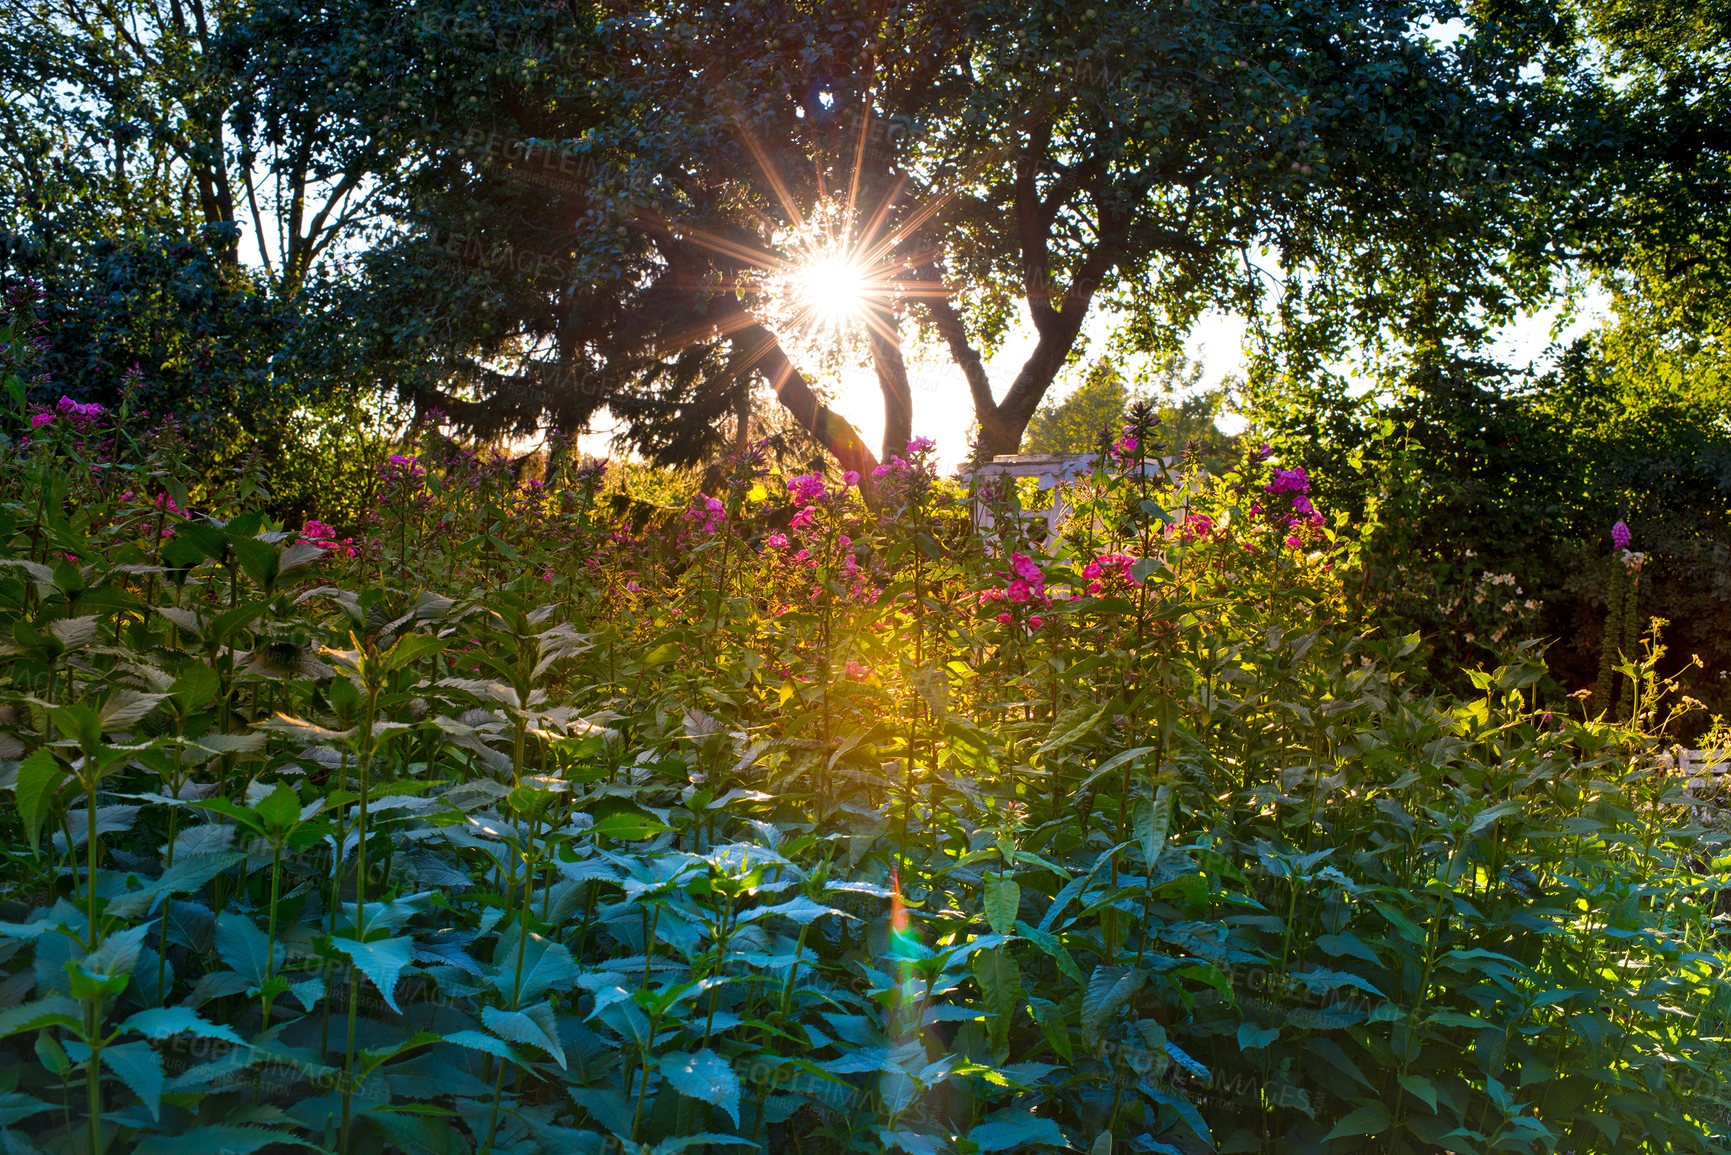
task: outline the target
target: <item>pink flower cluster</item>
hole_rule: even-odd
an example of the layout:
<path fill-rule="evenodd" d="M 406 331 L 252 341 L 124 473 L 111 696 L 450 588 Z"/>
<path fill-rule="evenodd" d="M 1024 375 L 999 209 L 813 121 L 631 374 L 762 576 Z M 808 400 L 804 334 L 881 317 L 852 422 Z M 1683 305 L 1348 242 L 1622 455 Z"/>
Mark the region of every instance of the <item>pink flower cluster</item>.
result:
<path fill-rule="evenodd" d="M 1088 581 L 1087 592 L 1095 596 L 1101 595 L 1109 582 L 1127 586 L 1138 584 L 1131 571 L 1135 559 L 1122 553 L 1100 554 L 1096 559 L 1083 568 L 1081 576 Z"/>
<path fill-rule="evenodd" d="M 828 496 L 824 478 L 821 473 L 814 472 L 790 478 L 786 484 L 795 504 L 807 505 Z"/>
<path fill-rule="evenodd" d="M 917 460 L 931 453 L 935 448 L 935 440 L 923 437 L 915 437 L 908 442 L 905 449 L 907 458 L 917 459 L 913 461 L 908 460 L 901 455 L 892 455 L 888 461 L 874 468 L 873 477 L 884 477 L 892 475 L 906 475 L 925 465 L 924 461 Z"/>
<path fill-rule="evenodd" d="M 1275 496 L 1291 495 L 1293 515 L 1281 522 L 1285 527 L 1296 529 L 1302 526 L 1320 528 L 1325 520 L 1320 511 L 1316 510 L 1310 498 L 1311 482 L 1303 467 L 1290 470 L 1276 470 L 1273 480 L 1263 488 L 1265 492 Z M 1286 539 L 1286 545 L 1296 548 L 1302 544 L 1302 537 L 1295 533 Z"/>
<path fill-rule="evenodd" d="M 392 453 L 380 470 L 381 476 L 388 478 L 405 478 L 420 477 L 425 474 L 425 470 L 416 457 Z"/>
<path fill-rule="evenodd" d="M 1205 514 L 1193 513 L 1188 516 L 1182 526 L 1175 528 L 1182 542 L 1188 542 L 1205 538 L 1213 531 L 1214 525 L 1213 519 Z"/>
<path fill-rule="evenodd" d="M 713 533 L 725 515 L 725 507 L 723 501 L 700 492 L 693 497 L 691 506 L 684 515 L 687 522 L 694 524 L 695 532 L 706 535 Z"/>
<path fill-rule="evenodd" d="M 994 602 L 1002 601 L 1035 607 L 1047 605 L 1052 600 L 1045 586 L 1046 578 L 1038 564 L 1027 555 L 1020 553 L 1011 553 L 1011 566 L 1013 573 L 1002 589 L 989 589 L 981 592 L 982 612 Z M 995 620 L 1006 625 L 1013 621 L 1013 614 L 1008 611 L 997 613 Z M 1028 624 L 1036 630 L 1044 625 L 1044 619 L 1036 614 L 1028 618 Z"/>
<path fill-rule="evenodd" d="M 97 402 L 79 403 L 63 395 L 52 410 L 44 410 L 31 415 L 30 424 L 33 429 L 44 427 L 63 417 L 74 424 L 80 424 L 100 418 L 105 412 L 104 406 Z"/>
<path fill-rule="evenodd" d="M 317 519 L 308 519 L 298 533 L 301 539 L 328 551 L 339 552 L 344 556 L 352 558 L 358 556 L 353 538 L 337 539 L 333 527 Z"/>

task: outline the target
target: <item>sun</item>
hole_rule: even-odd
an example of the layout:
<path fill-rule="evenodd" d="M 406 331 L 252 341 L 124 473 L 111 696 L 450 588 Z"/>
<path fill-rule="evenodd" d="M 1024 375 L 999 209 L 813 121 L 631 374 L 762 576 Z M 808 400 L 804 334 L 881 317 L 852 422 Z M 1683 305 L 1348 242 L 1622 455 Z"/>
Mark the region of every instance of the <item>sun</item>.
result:
<path fill-rule="evenodd" d="M 839 329 L 860 317 L 865 308 L 869 289 L 867 272 L 856 262 L 843 255 L 827 255 L 814 258 L 796 269 L 793 276 L 795 293 L 809 311 L 813 323 L 824 328 Z"/>

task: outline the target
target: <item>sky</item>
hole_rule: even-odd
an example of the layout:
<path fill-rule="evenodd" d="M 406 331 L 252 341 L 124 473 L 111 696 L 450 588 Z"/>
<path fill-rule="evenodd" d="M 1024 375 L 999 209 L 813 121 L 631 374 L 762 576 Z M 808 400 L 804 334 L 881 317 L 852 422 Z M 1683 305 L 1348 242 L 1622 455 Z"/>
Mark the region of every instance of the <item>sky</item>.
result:
<path fill-rule="evenodd" d="M 965 460 L 973 417 L 971 399 L 960 373 L 941 348 L 918 357 L 910 351 L 908 365 L 913 397 L 915 434 L 935 439 L 940 464 L 948 471 Z M 1522 318 L 1495 335 L 1489 351 L 1498 361 L 1515 368 L 1549 364 L 1556 349 L 1606 320 L 1608 298 L 1594 293 L 1578 308 L 1576 317 L 1553 339 L 1552 331 L 1561 307 L 1554 307 Z M 1240 318 L 1212 312 L 1199 321 L 1186 342 L 1186 356 L 1203 366 L 1201 388 L 1214 388 L 1225 376 L 1243 376 L 1247 365 L 1244 343 L 1248 325 Z M 867 444 L 875 448 L 881 443 L 883 419 L 881 395 L 871 369 L 863 367 L 843 372 L 839 381 L 828 381 L 834 408 L 859 428 Z M 996 395 L 1001 397 L 1035 343 L 1031 324 L 1026 317 L 988 362 L 988 374 Z M 1079 372 L 1057 380 L 1045 398 L 1048 404 L 1060 400 L 1081 382 Z M 1104 329 L 1097 324 L 1092 327 L 1097 347 L 1103 348 Z M 1242 418 L 1236 428 L 1223 422 L 1228 433 L 1242 427 Z"/>

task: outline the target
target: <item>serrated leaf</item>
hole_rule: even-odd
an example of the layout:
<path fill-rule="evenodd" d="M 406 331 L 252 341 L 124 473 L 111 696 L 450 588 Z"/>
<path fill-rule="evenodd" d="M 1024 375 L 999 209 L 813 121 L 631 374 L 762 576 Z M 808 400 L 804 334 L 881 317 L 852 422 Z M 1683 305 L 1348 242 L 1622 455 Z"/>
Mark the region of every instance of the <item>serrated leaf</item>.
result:
<path fill-rule="evenodd" d="M 216 916 L 214 943 L 219 956 L 226 965 L 254 986 L 262 985 L 271 971 L 270 945 L 266 935 L 247 917 L 235 912 L 225 911 Z M 277 962 L 281 962 L 284 947 L 279 942 L 276 946 Z"/>
<path fill-rule="evenodd" d="M 121 1024 L 122 1030 L 137 1032 L 151 1039 L 163 1039 L 182 1033 L 225 1040 L 239 1045 L 244 1042 L 229 1026 L 209 1022 L 187 1006 L 149 1008 L 135 1013 Z"/>
<path fill-rule="evenodd" d="M 516 1012 L 492 1007 L 482 1008 L 482 1024 L 502 1038 L 512 1042 L 528 1044 L 550 1054 L 563 1070 L 567 1067 L 566 1055 L 560 1041 L 552 1007 L 549 1003 L 540 1003 Z"/>
<path fill-rule="evenodd" d="M 148 1042 L 139 1041 L 108 1046 L 102 1050 L 101 1060 L 144 1104 L 153 1120 L 160 1120 L 160 1103 L 165 1077 L 161 1058 Z"/>
<path fill-rule="evenodd" d="M 808 925 L 824 915 L 836 915 L 851 920 L 857 920 L 855 916 L 835 908 L 823 905 L 803 896 L 778 904 L 755 908 L 740 917 L 739 922 L 743 924 L 756 921 L 772 915 L 788 918 L 801 925 Z"/>
<path fill-rule="evenodd" d="M 0 1012 L 0 1039 L 25 1031 L 37 1030 L 49 1026 L 82 1027 L 83 1006 L 75 1000 L 62 996 L 52 996 L 46 998 L 8 1008 Z"/>
<path fill-rule="evenodd" d="M 315 1151 L 319 1148 L 289 1132 L 253 1126 L 214 1124 L 194 1127 L 177 1135 L 152 1135 L 145 1137 L 133 1151 L 133 1155 L 247 1155 L 273 1144 L 287 1144 Z"/>
<path fill-rule="evenodd" d="M 521 982 L 512 990 L 516 978 L 517 936 L 521 932 L 515 929 L 501 938 L 495 957 L 501 961 L 495 981 L 496 989 L 508 997 L 514 996 L 519 1002 L 536 1001 L 549 989 L 568 990 L 576 979 L 580 971 L 565 945 L 531 933 L 522 951 Z"/>
<path fill-rule="evenodd" d="M 342 937 L 334 937 L 330 941 L 334 948 L 348 957 L 374 985 L 393 1012 L 402 1013 L 395 1000 L 394 993 L 397 981 L 403 971 L 411 965 L 414 946 L 412 938 L 407 935 L 393 938 L 364 942 Z"/>
<path fill-rule="evenodd" d="M 31 849 L 35 850 L 39 845 L 41 829 L 47 817 L 59 788 L 68 772 L 48 749 L 44 748 L 34 752 L 19 765 L 14 790 L 16 803 Z"/>
<path fill-rule="evenodd" d="M 705 1049 L 694 1053 L 664 1055 L 660 1060 L 660 1067 L 666 1080 L 681 1094 L 721 1108 L 737 1126 L 739 1122 L 740 1084 L 730 1065 L 712 1050 Z"/>

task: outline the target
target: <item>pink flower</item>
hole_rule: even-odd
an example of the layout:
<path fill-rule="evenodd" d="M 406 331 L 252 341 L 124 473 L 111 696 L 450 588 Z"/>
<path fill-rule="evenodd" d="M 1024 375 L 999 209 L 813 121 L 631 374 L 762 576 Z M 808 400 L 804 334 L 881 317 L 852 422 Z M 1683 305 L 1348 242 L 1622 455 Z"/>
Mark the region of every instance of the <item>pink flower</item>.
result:
<path fill-rule="evenodd" d="M 1628 526 L 1620 520 L 1613 525 L 1611 533 L 1614 549 L 1618 551 L 1626 550 L 1629 546 L 1632 536 Z"/>
<path fill-rule="evenodd" d="M 548 566 L 541 575 L 540 580 L 545 583 L 549 583 L 553 580 L 554 572 L 552 568 Z"/>
<path fill-rule="evenodd" d="M 316 540 L 328 539 L 334 537 L 334 530 L 329 525 L 317 520 L 307 520 L 301 531 L 301 537 Z"/>
<path fill-rule="evenodd" d="M 1038 586 L 1044 584 L 1044 574 L 1036 563 L 1027 555 L 1019 553 L 1013 553 L 1011 558 L 1012 567 L 1019 576 L 1034 586 Z"/>
<path fill-rule="evenodd" d="M 1291 536 L 1286 539 L 1285 544 L 1292 548 L 1298 548 L 1302 546 L 1302 539 L 1297 536 Z"/>
<path fill-rule="evenodd" d="M 1030 627 L 1037 629 L 1041 629 L 1044 623 L 1042 616 L 1037 615 L 1033 615 L 1028 619 Z"/>
<path fill-rule="evenodd" d="M 857 680 L 862 680 L 871 674 L 871 668 L 850 659 L 846 665 L 846 673 L 848 677 Z"/>
<path fill-rule="evenodd" d="M 860 474 L 856 471 L 850 470 L 843 473 L 842 480 L 844 487 L 856 486 L 860 479 Z"/>
<path fill-rule="evenodd" d="M 1311 481 L 1302 467 L 1291 470 L 1277 470 L 1271 483 L 1264 487 L 1265 491 L 1272 494 L 1289 493 L 1300 495 L 1308 494 L 1311 489 Z"/>
<path fill-rule="evenodd" d="M 1032 593 L 1030 585 L 1025 581 L 1018 579 L 1010 582 L 1006 588 L 1005 593 L 1009 600 L 1019 603 L 1027 602 L 1030 598 Z"/>
<path fill-rule="evenodd" d="M 55 421 L 56 419 L 56 414 L 49 412 L 45 412 L 32 415 L 30 421 L 32 428 L 40 428 Z"/>
<path fill-rule="evenodd" d="M 119 500 L 123 501 L 130 501 L 136 496 L 134 491 L 126 491 L 121 495 Z"/>
<path fill-rule="evenodd" d="M 917 437 L 907 442 L 906 451 L 910 456 L 928 452 L 935 448 L 935 441 L 929 438 Z"/>
<path fill-rule="evenodd" d="M 59 413 L 75 421 L 90 420 L 101 416 L 105 408 L 99 403 L 80 404 L 63 395 L 57 404 L 57 408 Z"/>
<path fill-rule="evenodd" d="M 995 620 L 1002 624 L 1009 624 L 1012 620 L 1012 615 L 1006 612 L 998 615 Z"/>
<path fill-rule="evenodd" d="M 796 503 L 807 504 L 826 496 L 827 492 L 822 474 L 815 472 L 791 478 L 786 484 Z"/>
<path fill-rule="evenodd" d="M 816 507 L 808 505 L 795 514 L 790 523 L 790 528 L 796 531 L 805 528 L 814 522 L 816 514 Z"/>
<path fill-rule="evenodd" d="M 1101 567 L 1097 562 L 1093 562 L 1086 565 L 1082 571 L 1082 575 L 1085 579 L 1096 580 L 1102 577 L 1104 572 Z"/>
<path fill-rule="evenodd" d="M 625 591 L 632 594 L 638 594 L 642 592 L 639 582 L 634 579 L 627 581 L 624 587 Z"/>
<path fill-rule="evenodd" d="M 789 544 L 789 539 L 785 534 L 779 533 L 768 535 L 763 541 L 764 548 L 777 549 L 786 548 Z"/>

